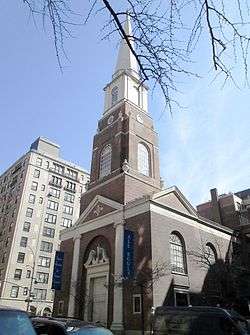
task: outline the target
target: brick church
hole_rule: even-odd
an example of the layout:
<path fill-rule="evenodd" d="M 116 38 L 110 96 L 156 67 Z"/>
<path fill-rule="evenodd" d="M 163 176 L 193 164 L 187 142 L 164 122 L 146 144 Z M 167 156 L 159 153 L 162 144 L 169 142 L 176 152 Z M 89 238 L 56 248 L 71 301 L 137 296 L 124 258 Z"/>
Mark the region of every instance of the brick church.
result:
<path fill-rule="evenodd" d="M 141 83 L 136 61 L 124 39 L 120 45 L 116 66 L 111 82 L 104 87 L 105 97 L 104 111 L 98 123 L 98 128 L 93 140 L 91 175 L 87 191 L 82 195 L 80 217 L 74 226 L 61 232 L 61 249 L 64 253 L 63 273 L 61 290 L 56 292 L 54 314 L 58 315 L 76 317 L 91 321 L 100 321 L 115 332 L 138 333 L 143 327 L 149 331 L 149 320 L 152 307 L 164 304 L 171 305 L 184 305 L 195 304 L 198 295 L 202 292 L 208 271 L 195 258 L 195 251 L 203 250 L 212 265 L 218 258 L 223 261 L 228 253 L 232 239 L 232 230 L 200 216 L 176 186 L 162 190 L 159 167 L 158 135 L 154 129 L 153 121 L 149 113 L 147 102 L 148 88 Z M 131 27 L 128 18 L 124 27 L 127 35 L 131 35 Z"/>

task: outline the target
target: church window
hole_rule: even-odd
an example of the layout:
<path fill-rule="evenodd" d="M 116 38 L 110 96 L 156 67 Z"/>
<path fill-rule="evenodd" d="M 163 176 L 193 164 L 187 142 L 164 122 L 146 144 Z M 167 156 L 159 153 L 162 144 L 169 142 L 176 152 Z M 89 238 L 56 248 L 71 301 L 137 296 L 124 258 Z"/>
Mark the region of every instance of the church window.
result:
<path fill-rule="evenodd" d="M 172 272 L 182 273 L 182 274 L 186 273 L 186 265 L 185 248 L 183 239 L 176 233 L 171 233 L 170 238 L 170 250 L 171 262 L 171 266 Z"/>
<path fill-rule="evenodd" d="M 138 171 L 143 174 L 147 176 L 151 175 L 150 174 L 150 169 L 149 156 L 149 152 L 147 148 L 144 144 L 140 143 L 138 145 Z"/>
<path fill-rule="evenodd" d="M 111 91 L 111 102 L 112 106 L 117 102 L 118 98 L 118 88 L 116 85 Z"/>
<path fill-rule="evenodd" d="M 140 314 L 141 312 L 141 295 L 137 294 L 134 294 L 133 297 L 133 314 Z"/>
<path fill-rule="evenodd" d="M 106 145 L 108 146 L 105 146 L 101 153 L 100 160 L 100 170 L 99 177 L 101 178 L 110 174 L 111 170 L 111 160 L 112 152 L 111 145 Z"/>
<path fill-rule="evenodd" d="M 216 262 L 217 256 L 216 250 L 214 246 L 210 243 L 207 243 L 205 249 L 205 261 L 206 261 L 208 266 L 212 265 Z"/>

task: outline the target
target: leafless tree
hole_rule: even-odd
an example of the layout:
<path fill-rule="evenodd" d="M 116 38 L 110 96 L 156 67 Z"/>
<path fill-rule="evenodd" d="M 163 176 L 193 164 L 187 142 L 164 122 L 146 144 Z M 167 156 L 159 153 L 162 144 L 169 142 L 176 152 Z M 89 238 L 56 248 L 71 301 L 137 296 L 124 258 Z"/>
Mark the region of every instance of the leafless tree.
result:
<path fill-rule="evenodd" d="M 158 0 L 124 0 L 119 2 L 110 0 L 90 0 L 85 4 L 88 8 L 85 13 L 74 13 L 73 8 L 73 0 L 23 0 L 33 15 L 42 14 L 44 25 L 49 23 L 52 29 L 57 59 L 62 70 L 62 56 L 66 55 L 64 47 L 65 39 L 71 36 L 73 27 L 79 24 L 87 23 L 91 16 L 96 15 L 101 12 L 107 12 L 107 22 L 105 26 L 103 38 L 109 38 L 118 33 L 126 40 L 138 62 L 142 80 L 151 82 L 153 86 L 158 85 L 161 89 L 168 107 L 172 110 L 173 105 L 178 103 L 173 98 L 175 92 L 179 90 L 179 86 L 184 77 L 198 76 L 193 70 L 192 54 L 203 37 L 210 46 L 213 66 L 217 73 L 224 75 L 225 80 L 230 79 L 234 81 L 234 69 L 243 69 L 245 83 L 247 83 L 248 65 L 248 54 L 250 38 L 249 27 L 249 13 L 248 0 L 170 0 L 166 1 Z M 126 15 L 130 16 L 133 26 L 133 39 L 135 43 L 134 48 L 122 27 Z M 199 56 L 202 57 L 202 50 Z"/>

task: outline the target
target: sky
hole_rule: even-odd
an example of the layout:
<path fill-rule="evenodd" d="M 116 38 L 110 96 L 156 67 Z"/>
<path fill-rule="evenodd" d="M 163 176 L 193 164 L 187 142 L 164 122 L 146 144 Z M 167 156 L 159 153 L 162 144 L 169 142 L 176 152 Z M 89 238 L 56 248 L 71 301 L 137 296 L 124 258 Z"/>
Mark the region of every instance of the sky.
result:
<path fill-rule="evenodd" d="M 87 24 L 77 28 L 73 38 L 66 41 L 66 49 L 69 60 L 61 73 L 56 60 L 52 37 L 48 29 L 43 29 L 39 22 L 35 25 L 21 0 L 6 1 L 0 0 L 1 9 L 0 14 L 0 112 L 1 116 L 0 145 L 0 173 L 4 172 L 12 163 L 28 150 L 31 143 L 39 136 L 43 136 L 60 145 L 62 158 L 73 162 L 89 170 L 91 158 L 92 142 L 97 126 L 97 121 L 102 116 L 104 99 L 103 88 L 111 79 L 116 60 L 119 37 L 114 37 L 109 41 L 101 39 L 103 20 L 102 15 L 92 18 Z M 249 129 L 250 119 L 250 91 L 246 88 L 239 89 L 228 83 L 223 89 L 221 80 L 213 81 L 214 75 L 211 71 L 209 56 L 210 50 L 204 40 L 196 52 L 195 69 L 202 74 L 202 78 L 190 80 L 184 83 L 182 93 L 178 95 L 178 100 L 184 108 L 178 108 L 172 115 L 163 109 L 164 103 L 163 98 L 157 90 L 149 94 L 149 109 L 154 121 L 156 130 L 159 134 L 160 148 L 161 174 L 166 187 L 176 185 L 194 206 L 209 199 L 209 189 L 217 187 L 219 193 L 234 192 L 249 188 L 250 167 L 250 133 Z"/>

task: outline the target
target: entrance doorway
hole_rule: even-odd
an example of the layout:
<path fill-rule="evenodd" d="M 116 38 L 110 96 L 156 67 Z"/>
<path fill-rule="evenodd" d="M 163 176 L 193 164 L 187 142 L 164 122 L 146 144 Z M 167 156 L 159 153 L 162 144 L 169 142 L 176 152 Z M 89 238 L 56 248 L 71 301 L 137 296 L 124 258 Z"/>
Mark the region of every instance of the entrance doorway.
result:
<path fill-rule="evenodd" d="M 90 290 L 91 294 L 90 301 L 92 302 L 90 319 L 94 322 L 98 322 L 98 321 L 104 324 L 108 323 L 107 322 L 107 306 L 106 295 L 107 297 L 106 291 L 107 289 L 105 288 L 106 280 L 106 276 L 101 276 L 103 277 L 91 278 L 90 283 Z"/>

